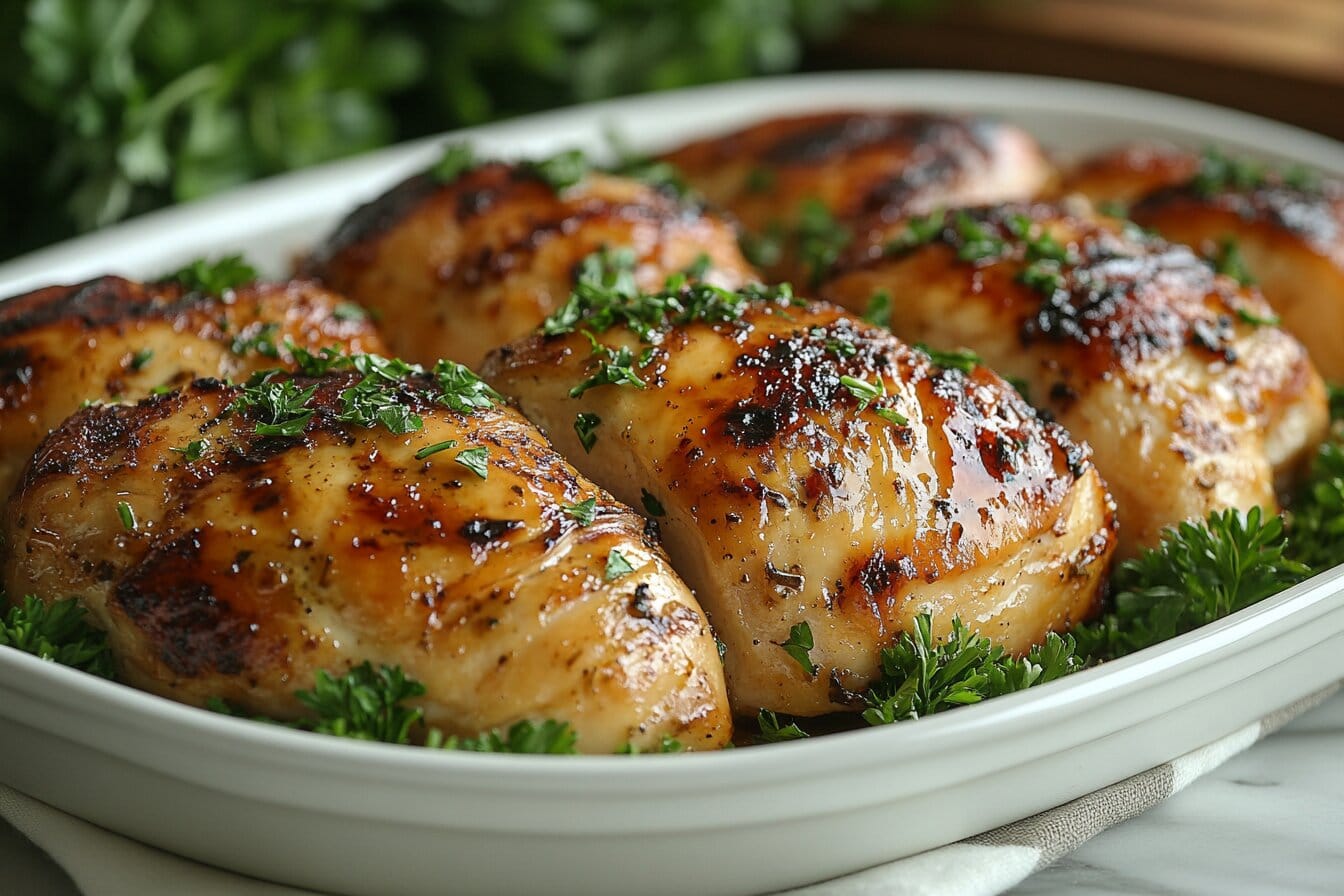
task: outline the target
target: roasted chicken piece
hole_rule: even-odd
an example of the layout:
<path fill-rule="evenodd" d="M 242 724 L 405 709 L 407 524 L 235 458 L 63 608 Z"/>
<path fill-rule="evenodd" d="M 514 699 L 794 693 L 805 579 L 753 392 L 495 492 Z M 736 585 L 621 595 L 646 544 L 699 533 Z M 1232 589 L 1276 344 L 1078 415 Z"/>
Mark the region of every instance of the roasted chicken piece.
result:
<path fill-rule="evenodd" d="M 557 187 L 530 164 L 486 163 L 442 179 L 431 172 L 412 177 L 349 216 L 309 263 L 309 269 L 333 286 L 394 322 L 386 331 L 395 354 L 425 364 L 444 357 L 475 367 L 491 348 L 527 334 L 569 296 L 579 260 L 606 245 L 632 247 L 639 261 L 635 276 L 642 285 L 656 289 L 670 274 L 701 268 L 706 281 L 731 287 L 757 280 L 757 274 L 740 255 L 733 226 L 640 181 L 591 172 L 570 186 Z"/>
<path fill-rule="evenodd" d="M 729 692 L 735 711 L 754 714 L 759 707 L 803 716 L 863 708 L 858 693 L 879 676 L 879 652 L 929 610 L 939 637 L 949 632 L 954 614 L 1017 653 L 1089 616 L 1095 610 L 1114 540 L 1111 501 L 1086 452 L 1057 425 L 1043 423 L 1013 389 L 984 367 L 949 369 L 833 306 L 687 287 L 669 296 L 623 300 L 624 311 L 568 308 L 547 324 L 551 332 L 498 350 L 487 362 L 485 375 L 547 430 L 560 450 L 624 501 L 641 502 L 659 524 L 673 562 L 693 588 L 724 646 Z M 783 646 L 806 642 L 802 625 L 815 643 L 805 663 Z"/>
<path fill-rule="evenodd" d="M 197 377 L 244 378 L 252 372 L 291 362 L 287 341 L 313 351 L 332 345 L 359 352 L 381 351 L 382 342 L 360 309 L 310 281 L 242 285 L 214 294 L 189 289 L 178 282 L 138 283 L 115 277 L 102 277 L 79 285 L 49 287 L 0 302 L 0 500 L 9 495 L 21 469 L 44 436 L 86 402 L 134 400 L 149 395 L 152 390 L 180 386 Z"/>
<path fill-rule="evenodd" d="M 1130 225 L 1054 204 L 976 209 L 914 220 L 875 234 L 821 291 L 822 296 L 852 309 L 867 309 L 903 339 L 972 349 L 1002 375 L 1020 380 L 1031 400 L 1092 447 L 1096 464 L 1118 504 L 1122 558 L 1157 543 L 1163 528 L 1228 507 L 1276 507 L 1276 487 L 1284 488 L 1326 433 L 1327 413 L 1324 386 L 1301 344 L 1274 324 L 1271 310 L 1259 293 L 1215 272 L 1186 247 L 1169 244 Z"/>
<path fill-rule="evenodd" d="M 79 412 L 43 441 L 10 503 L 3 527 L 10 550 L 2 580 L 8 595 L 77 596 L 107 631 L 123 682 L 197 706 L 216 696 L 247 712 L 288 720 L 304 714 L 294 691 L 312 688 L 318 669 L 336 675 L 362 663 L 397 665 L 428 689 L 417 701 L 428 723 L 450 734 L 474 734 L 523 719 L 553 718 L 573 724 L 581 751 L 607 754 L 627 743 L 646 749 L 673 735 L 689 748 L 718 748 L 731 736 L 722 668 L 704 615 L 636 514 L 576 472 L 521 415 L 496 402 L 475 377 L 455 365 L 409 376 L 382 364 L 313 378 L 279 374 L 245 388 L 207 379 L 133 405 L 90 407 Z M 421 430 L 399 431 L 418 416 Z"/>
<path fill-rule="evenodd" d="M 819 277 L 850 235 L 849 222 L 873 213 L 885 219 L 946 207 L 1031 198 L 1049 182 L 1054 171 L 1035 140 L 1019 128 L 989 118 L 952 116 L 926 112 L 864 112 L 852 111 L 767 120 L 736 132 L 691 143 L 664 156 L 710 201 L 730 210 L 744 224 L 752 253 L 774 282 L 806 283 Z"/>
<path fill-rule="evenodd" d="M 1162 146 L 1127 146 L 1085 161 L 1065 179 L 1063 189 L 1084 194 L 1104 209 L 1126 212 L 1133 220 L 1175 242 L 1189 244 L 1225 272 L 1258 284 L 1287 330 L 1304 343 L 1319 370 L 1330 381 L 1344 381 L 1344 227 L 1344 182 L 1323 178 L 1305 170 L 1278 170 L 1209 152 L 1201 154 Z"/>

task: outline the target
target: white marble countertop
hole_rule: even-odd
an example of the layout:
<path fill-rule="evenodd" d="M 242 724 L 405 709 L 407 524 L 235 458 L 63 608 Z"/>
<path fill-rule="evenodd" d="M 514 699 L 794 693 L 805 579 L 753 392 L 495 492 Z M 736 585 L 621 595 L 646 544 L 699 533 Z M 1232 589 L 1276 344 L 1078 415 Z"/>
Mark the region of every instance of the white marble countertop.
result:
<path fill-rule="evenodd" d="M 1012 896 L 1059 896 L 1079 894 L 1205 894 L 1220 896 L 1245 893 L 1344 894 L 1344 696 L 1343 692 L 1140 817 L 1109 830 L 1059 862 L 1025 881 L 1012 891 Z M 4 892 L 22 896 L 80 896 L 69 880 L 47 857 L 0 821 L 0 868 L 4 868 Z"/>

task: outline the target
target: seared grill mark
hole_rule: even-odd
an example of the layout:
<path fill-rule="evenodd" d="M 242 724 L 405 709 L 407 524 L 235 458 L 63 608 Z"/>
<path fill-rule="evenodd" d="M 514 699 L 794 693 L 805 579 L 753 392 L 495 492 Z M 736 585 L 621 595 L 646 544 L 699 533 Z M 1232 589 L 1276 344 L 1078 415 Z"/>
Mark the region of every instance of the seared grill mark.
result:
<path fill-rule="evenodd" d="M 444 187 L 427 174 L 418 174 L 407 179 L 372 201 L 358 207 L 346 217 L 311 261 L 319 263 L 347 249 L 374 239 L 392 228 Z"/>
<path fill-rule="evenodd" d="M 782 165 L 813 165 L 882 145 L 908 152 L 915 145 L 928 154 L 961 153 L 972 150 L 987 158 L 991 149 L 981 128 L 972 127 L 966 119 L 925 113 L 880 114 L 838 113 L 809 119 L 805 126 L 791 130 L 762 150 L 761 157 L 764 162 Z"/>
<path fill-rule="evenodd" d="M 0 301 L 0 340 L 60 322 L 70 322 L 82 330 L 153 317 L 168 319 L 195 311 L 213 300 L 197 294 L 183 294 L 181 288 L 170 283 L 150 287 L 114 276 L 105 276 L 73 286 L 50 287 Z"/>
<path fill-rule="evenodd" d="M 1157 190 L 1143 197 L 1130 211 L 1134 220 L 1144 222 L 1155 219 L 1183 206 L 1205 207 L 1229 213 L 1247 222 L 1262 221 L 1296 234 L 1323 254 L 1330 254 L 1344 237 L 1340 229 L 1344 227 L 1344 188 L 1328 187 L 1320 191 L 1306 191 L 1282 185 L 1267 185 L 1246 191 L 1222 191 L 1208 197 L 1196 190 L 1193 180 L 1185 183 Z"/>

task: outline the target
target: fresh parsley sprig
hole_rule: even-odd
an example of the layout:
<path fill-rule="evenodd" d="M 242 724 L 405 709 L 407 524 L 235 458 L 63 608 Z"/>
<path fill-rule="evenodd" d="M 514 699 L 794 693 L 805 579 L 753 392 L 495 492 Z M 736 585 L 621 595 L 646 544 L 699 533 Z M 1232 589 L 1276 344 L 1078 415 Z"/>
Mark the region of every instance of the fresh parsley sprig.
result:
<path fill-rule="evenodd" d="M 213 262 L 205 258 L 196 259 L 165 279 L 179 283 L 187 292 L 218 296 L 256 281 L 258 277 L 258 271 L 245 261 L 242 255 L 236 254 L 222 257 Z"/>
<path fill-rule="evenodd" d="M 1244 514 L 1234 508 L 1211 514 L 1203 523 L 1185 522 L 1167 531 L 1160 546 L 1122 564 L 1111 582 L 1115 595 L 1113 610 L 1095 622 L 1077 628 L 1074 632 L 1081 650 L 1097 658 L 1115 658 L 1164 641 L 1246 607 L 1302 581 L 1311 573 L 1308 566 L 1289 555 L 1282 518 L 1254 508 Z"/>
<path fill-rule="evenodd" d="M 522 720 L 513 724 L 505 731 L 494 729 L 473 737 L 445 736 L 436 729 L 431 729 L 424 745 L 431 748 L 472 752 L 555 755 L 577 755 L 577 734 L 568 723 L 551 720 L 537 722 Z"/>
<path fill-rule="evenodd" d="M 317 671 L 313 690 L 296 692 L 297 699 L 315 713 L 317 719 L 309 726 L 315 732 L 357 739 L 390 743 L 408 743 L 411 728 L 422 721 L 423 710 L 404 705 L 404 701 L 425 695 L 425 687 L 419 682 L 406 677 L 400 667 L 380 666 L 376 671 L 368 661 L 335 678 L 324 670 Z"/>
<path fill-rule="evenodd" d="M 105 633 L 88 622 L 86 610 L 76 597 L 45 602 L 32 595 L 23 597 L 22 603 L 11 606 L 0 620 L 0 646 L 9 647 L 108 679 L 114 678 L 114 664 Z"/>

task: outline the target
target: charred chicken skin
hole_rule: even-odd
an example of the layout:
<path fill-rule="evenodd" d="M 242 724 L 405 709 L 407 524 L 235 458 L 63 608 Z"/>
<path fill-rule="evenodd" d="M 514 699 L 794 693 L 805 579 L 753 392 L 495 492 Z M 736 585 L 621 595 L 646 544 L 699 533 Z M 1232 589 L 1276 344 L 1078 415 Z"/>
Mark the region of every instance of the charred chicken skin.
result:
<path fill-rule="evenodd" d="M 433 375 L 334 371 L 316 379 L 279 373 L 243 388 L 205 379 L 137 404 L 82 409 L 43 441 L 9 504 L 3 531 L 9 550 L 3 583 L 9 595 L 79 596 L 111 641 L 121 681 L 196 706 L 215 696 L 247 712 L 288 720 L 305 713 L 294 691 L 312 688 L 318 669 L 336 676 L 363 662 L 396 666 L 425 685 L 424 720 L 448 734 L 469 735 L 525 719 L 553 718 L 571 722 L 583 752 L 608 753 L 628 743 L 647 749 L 671 735 L 693 750 L 722 746 L 731 736 L 722 669 L 705 617 L 635 513 L 573 470 L 519 414 L 500 404 L 464 370 L 440 366 Z M 398 433 L 380 423 L 351 422 L 370 399 L 375 388 L 377 420 L 419 417 L 419 431 Z"/>
<path fill-rule="evenodd" d="M 1188 244 L 1226 272 L 1258 284 L 1284 326 L 1306 346 L 1316 366 L 1329 381 L 1344 381 L 1344 239 L 1344 182 L 1325 179 L 1303 170 L 1280 171 L 1211 153 L 1200 154 L 1161 146 L 1126 146 L 1084 162 L 1064 180 L 1063 189 L 1088 196 L 1097 206 L 1127 213 L 1136 222 L 1172 241 Z"/>
<path fill-rule="evenodd" d="M 764 121 L 741 130 L 688 144 L 664 156 L 709 200 L 738 216 L 750 239 L 783 242 L 778 258 L 760 258 L 772 282 L 789 281 L 802 284 L 822 274 L 829 255 L 824 245 L 808 254 L 806 242 L 827 243 L 829 235 L 810 231 L 826 227 L 827 218 L 843 223 L 871 214 L 888 219 L 935 208 L 1031 198 L 1048 183 L 1054 172 L 1037 143 L 1022 129 L 987 118 L 972 118 L 922 112 L 852 112 L 826 113 Z"/>
<path fill-rule="evenodd" d="M 606 244 L 632 247 L 638 255 L 637 281 L 653 288 L 674 272 L 703 267 L 705 280 L 731 288 L 758 279 L 754 269 L 741 257 L 732 225 L 641 182 L 592 172 L 573 184 L 559 189 L 526 164 L 486 163 L 442 181 L 430 173 L 413 177 L 349 216 L 311 261 L 310 268 L 328 283 L 395 323 L 386 332 L 395 354 L 425 364 L 444 357 L 475 367 L 491 348 L 527 334 L 570 295 L 578 261 Z"/>
<path fill-rule="evenodd" d="M 367 319 L 340 297 L 309 281 L 246 285 L 214 295 L 191 291 L 177 282 L 139 283 L 116 277 L 103 277 L 75 286 L 53 286 L 0 302 L 0 499 L 9 495 L 23 466 L 46 434 L 87 402 L 136 400 L 156 390 L 180 387 L 198 377 L 246 378 L 251 372 L 291 362 L 289 343 L 313 351 L 332 345 L 357 352 L 381 352 L 382 342 Z"/>
<path fill-rule="evenodd" d="M 544 333 L 499 350 L 486 362 L 485 375 L 549 433 L 560 450 L 624 501 L 642 504 L 661 528 L 669 553 L 707 611 L 723 645 L 730 697 L 737 712 L 754 714 L 760 707 L 804 716 L 863 707 L 856 694 L 877 679 L 880 648 L 890 645 L 920 612 L 932 612 L 941 637 L 956 614 L 1015 652 L 1024 652 L 1052 630 L 1064 630 L 1095 611 L 1114 539 L 1111 501 L 1086 452 L 1058 426 L 1042 422 L 1013 389 L 985 368 L 950 369 L 832 305 L 797 303 L 759 288 L 736 294 L 683 285 L 654 299 L 628 296 L 604 307 L 571 305 L 549 320 Z M 805 665 L 782 646 L 805 623 L 815 643 Z"/>
<path fill-rule="evenodd" d="M 1162 241 L 1133 227 L 1058 204 L 986 208 L 932 216 L 874 230 L 820 295 L 852 309 L 870 309 L 900 337 L 939 346 L 970 348 L 1001 374 L 1020 381 L 1031 400 L 1092 447 L 1096 464 L 1118 502 L 1122 557 L 1158 543 L 1163 528 L 1225 508 L 1277 507 L 1276 488 L 1284 488 L 1317 447 L 1329 424 L 1324 386 L 1301 344 L 1274 324 L 1273 312 L 1259 293 L 1215 272 L 1188 248 Z"/>

